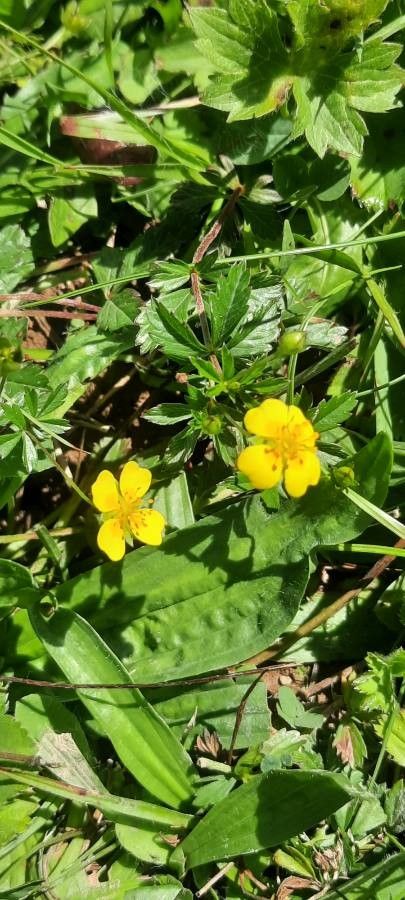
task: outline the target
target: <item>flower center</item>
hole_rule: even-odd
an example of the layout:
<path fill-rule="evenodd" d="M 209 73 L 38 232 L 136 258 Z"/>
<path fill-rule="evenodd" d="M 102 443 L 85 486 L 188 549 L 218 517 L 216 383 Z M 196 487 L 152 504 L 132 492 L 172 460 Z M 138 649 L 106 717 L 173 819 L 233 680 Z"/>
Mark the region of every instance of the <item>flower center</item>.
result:
<path fill-rule="evenodd" d="M 297 459 L 301 462 L 300 454 L 304 451 L 310 450 L 314 450 L 314 440 L 308 440 L 308 435 L 305 435 L 300 425 L 294 426 L 285 425 L 280 427 L 279 433 L 276 437 L 266 440 L 265 442 L 273 452 L 276 458 L 281 458 L 283 469 L 288 465 L 289 461 Z"/>

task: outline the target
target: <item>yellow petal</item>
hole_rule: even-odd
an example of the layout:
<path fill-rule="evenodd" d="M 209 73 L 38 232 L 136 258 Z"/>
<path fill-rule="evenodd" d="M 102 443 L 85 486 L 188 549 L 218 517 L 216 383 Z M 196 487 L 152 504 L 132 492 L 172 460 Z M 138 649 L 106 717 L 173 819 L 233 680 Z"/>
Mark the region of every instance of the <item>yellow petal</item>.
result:
<path fill-rule="evenodd" d="M 112 518 L 105 521 L 100 527 L 97 538 L 97 542 L 100 549 L 113 561 L 117 561 L 123 558 L 125 551 L 125 543 L 124 534 L 119 518 Z"/>
<path fill-rule="evenodd" d="M 298 498 L 305 494 L 308 486 L 317 484 L 320 478 L 321 471 L 319 459 L 315 452 L 304 451 L 296 458 L 289 461 L 284 474 L 284 483 L 287 491 L 291 497 Z"/>
<path fill-rule="evenodd" d="M 122 495 L 127 502 L 135 502 L 144 496 L 150 487 L 152 476 L 149 470 L 140 466 L 134 461 L 130 461 L 124 465 L 120 478 L 120 490 Z"/>
<path fill-rule="evenodd" d="M 162 544 L 163 533 L 166 523 L 164 517 L 159 511 L 150 509 L 138 509 L 129 516 L 129 522 L 130 528 L 134 536 L 143 543 L 154 546 Z"/>
<path fill-rule="evenodd" d="M 117 481 L 109 470 L 102 470 L 99 474 L 96 480 L 92 486 L 92 494 L 93 502 L 97 509 L 102 512 L 113 512 L 119 508 L 119 498 Z"/>
<path fill-rule="evenodd" d="M 252 433 L 261 437 L 272 438 L 278 436 L 281 428 L 287 424 L 288 408 L 286 404 L 279 400 L 270 398 L 255 408 L 248 410 L 244 418 L 244 423 L 247 430 Z"/>
<path fill-rule="evenodd" d="M 282 474 L 282 463 L 280 455 L 276 455 L 272 449 L 264 444 L 248 446 L 240 454 L 237 461 L 237 468 L 249 479 L 251 483 L 256 489 L 263 490 L 274 487 L 281 480 Z"/>
<path fill-rule="evenodd" d="M 299 407 L 293 405 L 287 406 L 287 421 L 288 427 L 292 426 L 308 424 L 312 428 L 311 423 L 306 418 L 304 414 Z"/>

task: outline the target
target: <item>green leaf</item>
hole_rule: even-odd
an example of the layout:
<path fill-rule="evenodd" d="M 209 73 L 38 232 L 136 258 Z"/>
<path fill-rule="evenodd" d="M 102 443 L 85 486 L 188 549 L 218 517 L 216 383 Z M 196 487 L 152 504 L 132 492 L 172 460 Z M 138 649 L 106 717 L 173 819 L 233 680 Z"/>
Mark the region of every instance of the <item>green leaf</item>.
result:
<path fill-rule="evenodd" d="M 31 250 L 30 240 L 19 225 L 12 224 L 4 227 L 0 232 L 0 293 L 6 293 L 11 292 L 32 270 L 34 266 L 33 258 Z"/>
<path fill-rule="evenodd" d="M 235 328 L 244 318 L 247 312 L 250 289 L 250 283 L 249 274 L 243 265 L 232 267 L 228 274 L 220 278 L 215 294 L 210 296 L 210 316 L 212 327 L 212 339 L 214 346 L 219 346 L 229 338 Z"/>
<path fill-rule="evenodd" d="M 365 140 L 363 152 L 360 158 L 356 157 L 350 157 L 350 180 L 353 196 L 368 209 L 375 210 L 392 208 L 395 204 L 400 208 L 405 199 L 405 164 L 402 149 L 402 127 L 403 121 L 402 110 L 396 110 L 382 117 L 376 117 L 369 124 L 369 134 Z"/>
<path fill-rule="evenodd" d="M 202 821 L 197 824 L 180 846 L 185 857 L 187 869 L 212 861 L 231 859 L 241 855 L 253 853 L 265 848 L 276 846 L 322 821 L 346 803 L 355 792 L 344 775 L 312 771 L 287 771 L 281 770 L 253 777 L 210 810 Z"/>
<path fill-rule="evenodd" d="M 364 137 L 367 133 L 367 128 L 358 110 L 370 112 L 384 112 L 393 107 L 395 98 L 402 82 L 401 70 L 393 64 L 400 52 L 400 46 L 375 41 L 363 47 L 358 57 L 357 52 L 345 54 L 328 61 L 323 70 L 319 68 L 314 77 L 307 75 L 295 80 L 293 89 L 297 107 L 297 116 L 294 131 L 295 135 L 305 132 L 308 142 L 319 156 L 323 157 L 328 149 L 357 156 L 361 154 Z"/>
<path fill-rule="evenodd" d="M 276 110 L 285 103 L 292 88 L 297 106 L 294 128 L 294 136 L 305 132 L 308 141 L 321 158 L 329 148 L 336 152 L 360 155 L 367 128 L 359 111 L 382 112 L 392 108 L 402 83 L 402 74 L 395 61 L 400 52 L 400 45 L 384 43 L 377 39 L 364 43 L 358 51 L 341 52 L 353 36 L 360 36 L 364 28 L 376 18 L 376 13 L 385 3 L 370 1 L 365 12 L 347 16 L 340 3 L 333 2 L 324 7 L 310 3 L 288 3 L 288 10 L 296 31 L 290 40 L 292 47 L 288 50 L 280 35 L 278 14 L 262 0 L 227 0 L 223 8 L 193 9 L 189 15 L 198 38 L 197 47 L 216 69 L 217 73 L 203 95 L 204 103 L 229 112 L 228 121 L 260 117 Z"/>
<path fill-rule="evenodd" d="M 395 713 L 390 728 L 386 731 L 385 724 L 377 724 L 376 731 L 385 741 L 385 746 L 387 751 L 399 766 L 405 767 L 405 709 L 398 709 Z"/>
<path fill-rule="evenodd" d="M 323 715 L 318 713 L 307 711 L 303 705 L 292 690 L 286 686 L 282 686 L 279 690 L 278 695 L 277 712 L 288 724 L 299 729 L 316 729 L 322 726 L 324 721 Z"/>
<path fill-rule="evenodd" d="M 54 356 L 48 370 L 49 382 L 55 387 L 62 385 L 72 387 L 72 393 L 75 392 L 72 398 L 67 397 L 67 405 L 60 407 L 59 411 L 70 408 L 73 403 L 85 390 L 84 382 L 89 379 L 94 378 L 110 363 L 133 345 L 133 336 L 119 334 L 115 336 L 98 333 L 95 326 L 88 326 L 70 334 Z"/>
<path fill-rule="evenodd" d="M 383 860 L 375 865 L 367 868 L 353 879 L 344 881 L 337 888 L 324 895 L 325 900 L 347 900 L 363 900 L 374 897 L 379 900 L 402 900 L 403 896 L 405 861 L 405 852 L 400 852 Z"/>
<path fill-rule="evenodd" d="M 140 308 L 141 302 L 137 294 L 132 290 L 127 288 L 106 300 L 97 317 L 97 325 L 102 331 L 111 332 L 119 331 L 130 328 L 135 333 L 135 317 Z"/>
<path fill-rule="evenodd" d="M 160 691 L 157 699 L 155 690 L 151 699 L 156 698 L 155 708 L 168 722 L 174 732 L 180 739 L 185 732 L 184 744 L 189 748 L 194 742 L 196 737 L 205 727 L 217 733 L 223 747 L 229 747 L 231 740 L 238 708 L 246 692 L 250 680 L 243 681 L 239 679 L 237 683 L 228 683 L 221 681 L 213 685 L 200 686 L 198 690 L 189 689 L 180 693 L 178 689 L 166 689 L 170 696 L 166 699 L 160 699 Z M 270 721 L 265 684 L 259 683 L 250 694 L 246 704 L 237 737 L 235 747 L 239 749 L 259 744 L 269 736 Z M 195 723 L 191 728 L 187 727 L 194 715 Z"/>
<path fill-rule="evenodd" d="M 388 828 L 396 834 L 401 834 L 405 828 L 405 785 L 403 779 L 398 779 L 389 790 L 386 797 L 384 806 L 387 817 L 387 822 Z"/>
<path fill-rule="evenodd" d="M 159 425 L 168 425 L 177 423 L 192 418 L 192 411 L 186 404 L 178 403 L 162 403 L 145 412 L 142 418 Z"/>
<path fill-rule="evenodd" d="M 194 450 L 201 433 L 200 426 L 191 424 L 174 436 L 168 443 L 164 451 L 163 464 L 164 468 L 176 467 L 177 468 L 183 464 L 192 454 Z"/>
<path fill-rule="evenodd" d="M 13 561 L 2 559 L 0 562 L 0 607 L 5 607 L 26 606 L 38 599 L 39 595 L 39 590 L 33 577 L 28 568 Z"/>
<path fill-rule="evenodd" d="M 169 526 L 178 529 L 182 529 L 194 524 L 194 515 L 189 490 L 186 472 L 181 472 L 170 480 L 169 483 L 161 486 L 156 493 L 155 502 L 155 508 L 162 512 Z"/>
<path fill-rule="evenodd" d="M 4 758 L 1 754 L 4 753 L 19 754 L 31 757 L 35 755 L 35 745 L 28 733 L 18 721 L 10 715 L 0 713 L 0 759 Z"/>
<path fill-rule="evenodd" d="M 277 13 L 263 0 L 229 0 L 228 9 L 208 8 L 195 8 L 190 11 L 191 22 L 198 38 L 197 48 L 212 64 L 219 74 L 214 77 L 203 95 L 204 103 L 229 112 L 228 120 L 247 119 L 265 115 L 277 109 L 284 103 L 293 80 L 288 55 L 280 36 Z"/>
<path fill-rule="evenodd" d="M 275 114 L 256 120 L 230 123 L 227 128 L 221 129 L 220 140 L 220 152 L 230 158 L 236 165 L 252 165 L 274 157 L 279 154 L 291 139 L 292 123 L 287 119 Z"/>
<path fill-rule="evenodd" d="M 284 630 L 295 615 L 308 579 L 309 554 L 314 547 L 351 540 L 369 524 L 370 519 L 327 480 L 323 480 L 299 502 L 288 501 L 274 514 L 269 513 L 258 496 L 233 504 L 216 516 L 207 516 L 195 525 L 167 538 L 161 549 L 143 548 L 127 555 L 121 566 L 108 563 L 61 585 L 56 590 L 58 600 L 91 612 L 93 622 L 123 657 L 132 675 L 144 681 L 167 680 L 220 668 L 236 663 L 265 648 Z M 385 495 L 391 463 L 390 443 L 384 434 L 369 443 L 351 462 L 364 494 L 382 502 Z"/>
<path fill-rule="evenodd" d="M 70 196 L 54 196 L 50 205 L 49 212 L 48 221 L 51 238 L 54 246 L 58 247 L 65 243 L 79 228 L 87 222 L 89 218 L 97 216 L 97 202 L 91 187 L 83 186 L 75 189 Z"/>
<path fill-rule="evenodd" d="M 282 286 L 277 280 L 268 280 L 263 286 L 254 288 L 250 293 L 247 310 L 227 342 L 228 348 L 234 357 L 239 358 L 257 357 L 261 354 L 267 354 L 278 336 L 280 329 L 280 317 L 284 302 Z"/>
<path fill-rule="evenodd" d="M 149 792 L 171 806 L 177 807 L 191 797 L 190 771 L 191 764 L 187 755 L 170 731 L 169 727 L 145 700 L 140 692 L 134 689 L 78 691 L 79 697 L 110 739 L 123 763 Z M 74 682 L 105 683 L 130 682 L 130 677 L 123 665 L 86 621 L 68 610 L 58 610 L 47 620 L 42 614 L 39 606 L 30 612 L 32 625 L 48 652 L 69 679 Z"/>
<path fill-rule="evenodd" d="M 377 20 L 387 5 L 387 0 L 363 0 L 349 4 L 343 0 L 330 0 L 322 5 L 314 4 L 309 0 L 290 0 L 288 7 L 288 12 L 294 24 L 297 44 L 308 48 L 314 54 L 335 52 L 346 45 L 353 38 L 362 33 L 370 25 Z"/>
<path fill-rule="evenodd" d="M 333 397 L 328 400 L 322 400 L 312 420 L 316 430 L 320 433 L 330 430 L 348 418 L 357 403 L 357 398 L 355 392 L 348 391 L 339 396 Z"/>
<path fill-rule="evenodd" d="M 189 326 L 183 323 L 169 310 L 165 304 L 161 301 L 156 304 L 156 312 L 166 332 L 173 341 L 173 345 L 177 354 L 181 353 L 187 359 L 190 354 L 190 350 L 198 354 L 205 353 L 206 351 L 203 344 L 197 339 Z"/>
<path fill-rule="evenodd" d="M 192 296 L 189 289 L 184 289 L 167 294 L 161 299 L 159 304 L 155 301 L 151 301 L 144 305 L 137 318 L 138 332 L 136 339 L 142 353 L 147 353 L 159 347 L 169 356 L 180 359 L 189 358 L 190 354 L 190 349 L 188 345 L 184 346 L 182 337 L 178 340 L 163 324 L 158 307 L 165 305 L 165 309 L 175 317 L 176 332 L 178 333 L 179 323 L 187 329 L 187 338 L 189 339 L 191 331 L 186 324 L 188 312 Z M 202 349 L 199 345 L 197 353 Z"/>
<path fill-rule="evenodd" d="M 156 825 L 152 825 L 148 823 L 139 823 L 139 825 L 133 825 L 117 824 L 115 828 L 117 838 L 121 846 L 136 859 L 158 866 L 168 865 L 171 849 L 167 841 L 165 841 L 161 828 L 157 830 Z"/>
<path fill-rule="evenodd" d="M 16 769 L 0 768 L 0 773 L 6 775 L 17 783 L 35 788 L 39 791 L 62 799 L 66 799 L 83 806 L 90 806 L 101 810 L 105 816 L 113 821 L 148 821 L 158 825 L 166 825 L 171 828 L 185 828 L 190 821 L 191 817 L 183 813 L 164 808 L 152 803 L 134 800 L 126 797 L 117 796 L 106 791 L 99 793 L 77 789 L 74 785 L 66 784 L 55 779 Z"/>

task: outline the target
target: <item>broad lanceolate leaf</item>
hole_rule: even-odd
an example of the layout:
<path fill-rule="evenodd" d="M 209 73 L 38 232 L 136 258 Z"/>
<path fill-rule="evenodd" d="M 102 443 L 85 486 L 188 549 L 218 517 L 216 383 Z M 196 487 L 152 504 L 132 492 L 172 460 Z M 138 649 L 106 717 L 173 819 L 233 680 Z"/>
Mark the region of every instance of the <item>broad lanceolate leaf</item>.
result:
<path fill-rule="evenodd" d="M 143 548 L 127 555 L 121 566 L 108 563 L 59 586 L 56 591 L 58 600 L 85 611 L 124 660 L 132 676 L 142 681 L 165 680 L 207 671 L 236 663 L 265 648 L 286 628 L 296 613 L 308 579 L 309 552 L 316 546 L 351 540 L 371 521 L 325 478 L 299 502 L 287 501 L 278 512 L 270 514 L 258 495 L 231 505 L 218 515 L 204 518 L 195 525 L 168 537 L 160 549 Z M 391 450 L 388 438 L 383 434 L 370 442 L 352 461 L 359 492 L 380 504 L 384 499 L 391 465 Z"/>
<path fill-rule="evenodd" d="M 287 771 L 281 770 L 255 776 L 213 807 L 184 840 L 179 848 L 184 853 L 187 869 L 212 861 L 229 859 L 244 854 L 249 854 L 268 847 L 276 846 L 311 827 L 330 815 L 346 803 L 354 792 L 349 780 L 343 775 L 320 771 Z"/>
<path fill-rule="evenodd" d="M 149 792 L 170 806 L 177 807 L 189 799 L 192 793 L 190 778 L 191 764 L 188 756 L 163 720 L 147 702 L 139 691 L 132 689 L 78 691 L 79 697 L 110 739 L 117 753 L 126 767 Z M 68 679 L 73 682 L 104 683 L 130 682 L 129 674 L 122 664 L 87 622 L 78 615 L 67 610 L 57 610 L 50 618 L 45 618 L 39 606 L 31 610 L 31 621 L 44 646 Z"/>
<path fill-rule="evenodd" d="M 0 773 L 20 784 L 26 785 L 53 796 L 73 801 L 78 804 L 93 807 L 101 810 L 105 815 L 113 821 L 145 821 L 176 828 L 185 828 L 190 820 L 190 816 L 181 812 L 170 810 L 152 803 L 140 801 L 111 794 L 107 791 L 97 792 L 80 788 L 55 779 L 18 769 L 0 768 Z"/>

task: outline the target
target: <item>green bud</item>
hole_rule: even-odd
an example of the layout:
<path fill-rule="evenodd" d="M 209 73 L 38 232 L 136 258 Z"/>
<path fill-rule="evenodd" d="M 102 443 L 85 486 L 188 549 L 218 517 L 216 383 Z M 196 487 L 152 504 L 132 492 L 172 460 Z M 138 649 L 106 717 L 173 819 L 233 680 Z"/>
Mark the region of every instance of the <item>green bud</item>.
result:
<path fill-rule="evenodd" d="M 288 331 L 283 334 L 280 340 L 278 349 L 280 354 L 284 356 L 296 354 L 302 352 L 306 346 L 306 336 L 304 332 L 300 331 Z"/>
<path fill-rule="evenodd" d="M 343 488 L 348 487 L 352 487 L 355 483 L 355 475 L 354 471 L 351 467 L 347 466 L 336 466 L 331 472 L 333 480 L 337 486 Z"/>
<path fill-rule="evenodd" d="M 222 428 L 222 422 L 219 416 L 211 415 L 207 415 L 203 417 L 201 424 L 202 430 L 207 434 L 211 436 L 217 435 L 221 432 Z"/>

